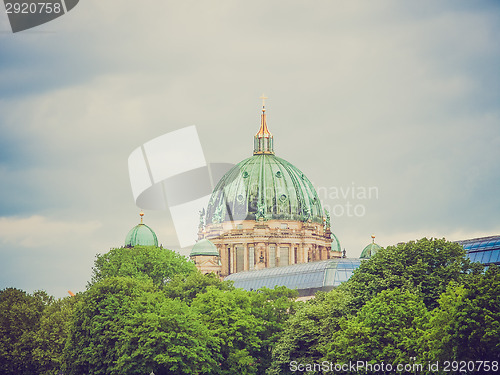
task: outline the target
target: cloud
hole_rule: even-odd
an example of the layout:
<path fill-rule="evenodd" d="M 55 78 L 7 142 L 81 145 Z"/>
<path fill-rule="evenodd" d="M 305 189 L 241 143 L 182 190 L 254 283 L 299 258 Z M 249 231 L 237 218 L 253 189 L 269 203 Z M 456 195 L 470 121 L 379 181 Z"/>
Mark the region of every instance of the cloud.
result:
<path fill-rule="evenodd" d="M 0 217 L 0 242 L 5 245 L 14 245 L 22 247 L 31 248 L 55 245 L 61 245 L 62 238 L 70 238 L 74 241 L 79 241 L 93 235 L 103 224 L 97 221 L 75 222 L 60 221 L 54 220 L 38 215 L 34 215 L 30 217 L 24 218 Z"/>
<path fill-rule="evenodd" d="M 259 127 L 259 97 L 264 90 L 268 99 L 268 124 L 274 135 L 276 154 L 297 166 L 319 187 L 377 186 L 378 199 L 350 200 L 352 204 L 364 204 L 367 213 L 362 217 L 332 217 L 332 226 L 350 257 L 369 243 L 373 232 L 381 245 L 427 236 L 469 238 L 479 233 L 497 234 L 500 229 L 499 169 L 500 147 L 499 121 L 500 9 L 496 2 L 445 1 L 413 3 L 396 1 L 364 2 L 326 1 L 248 2 L 220 1 L 216 4 L 187 1 L 173 3 L 144 0 L 139 6 L 134 2 L 86 0 L 66 16 L 25 33 L 0 34 L 0 180 L 2 184 L 0 199 L 0 251 L 4 257 L 3 284 L 55 290 L 53 285 L 85 285 L 94 254 L 122 244 L 128 230 L 138 223 L 138 209 L 134 204 L 127 171 L 127 156 L 144 142 L 191 124 L 197 127 L 207 162 L 237 162 L 251 155 L 253 136 Z M 157 232 L 159 241 L 168 247 L 178 246 L 169 212 L 146 212 L 146 223 Z M 78 271 L 62 271 L 78 256 Z M 332 207 L 347 201 L 327 198 L 323 203 Z M 66 272 L 64 282 L 46 276 Z"/>

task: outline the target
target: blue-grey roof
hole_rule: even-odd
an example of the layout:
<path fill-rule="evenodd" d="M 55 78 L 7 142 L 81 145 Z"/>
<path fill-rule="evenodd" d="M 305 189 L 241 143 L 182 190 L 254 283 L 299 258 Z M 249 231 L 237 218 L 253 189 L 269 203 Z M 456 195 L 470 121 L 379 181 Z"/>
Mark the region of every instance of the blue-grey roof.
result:
<path fill-rule="evenodd" d="M 332 258 L 334 259 L 291 265 L 287 266 L 240 272 L 227 276 L 224 280 L 232 280 L 235 287 L 250 290 L 255 290 L 264 287 L 273 288 L 276 286 L 285 286 L 291 289 L 322 289 L 337 286 L 342 282 L 348 280 L 355 269 L 359 267 L 361 260 L 356 258 Z"/>
<path fill-rule="evenodd" d="M 462 245 L 467 252 L 467 256 L 469 257 L 472 262 L 479 262 L 485 264 L 500 264 L 500 236 L 492 236 L 488 237 L 484 237 L 460 241 L 456 241 Z"/>

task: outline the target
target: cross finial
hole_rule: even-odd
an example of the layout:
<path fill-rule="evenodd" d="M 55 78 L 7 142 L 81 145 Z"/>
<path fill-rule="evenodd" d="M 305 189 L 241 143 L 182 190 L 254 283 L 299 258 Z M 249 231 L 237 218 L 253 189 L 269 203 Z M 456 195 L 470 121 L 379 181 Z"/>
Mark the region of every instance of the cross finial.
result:
<path fill-rule="evenodd" d="M 265 108 L 265 100 L 269 98 L 267 97 L 263 94 L 261 94 L 263 95 L 259 98 L 262 99 L 262 105 L 264 111 Z"/>

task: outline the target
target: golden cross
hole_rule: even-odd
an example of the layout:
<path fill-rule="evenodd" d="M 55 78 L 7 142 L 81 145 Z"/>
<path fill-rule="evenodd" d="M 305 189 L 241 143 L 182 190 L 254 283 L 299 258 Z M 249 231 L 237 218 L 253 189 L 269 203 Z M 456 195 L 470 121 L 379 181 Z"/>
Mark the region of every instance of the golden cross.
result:
<path fill-rule="evenodd" d="M 265 100 L 269 98 L 267 97 L 263 94 L 261 94 L 263 95 L 259 98 L 262 99 L 263 103 L 263 109 L 265 106 Z"/>

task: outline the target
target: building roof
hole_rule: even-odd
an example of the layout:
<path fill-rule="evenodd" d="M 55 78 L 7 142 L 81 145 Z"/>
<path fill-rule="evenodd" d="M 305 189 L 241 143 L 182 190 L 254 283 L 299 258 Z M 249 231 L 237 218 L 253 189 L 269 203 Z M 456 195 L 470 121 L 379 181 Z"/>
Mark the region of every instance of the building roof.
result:
<path fill-rule="evenodd" d="M 245 220 L 272 219 L 283 220 L 323 222 L 323 212 L 321 203 L 315 189 L 310 181 L 298 168 L 284 160 L 271 154 L 258 154 L 242 161 L 234 167 L 220 180 L 210 198 L 207 210 L 206 224 L 226 221 Z"/>
<path fill-rule="evenodd" d="M 373 234 L 372 237 L 372 243 L 368 244 L 363 250 L 360 256 L 361 259 L 368 259 L 381 249 L 381 247 L 377 244 L 374 241 L 375 236 Z"/>
<path fill-rule="evenodd" d="M 291 265 L 287 266 L 240 272 L 227 276 L 224 280 L 232 280 L 235 287 L 250 290 L 255 290 L 264 287 L 273 288 L 276 286 L 284 286 L 291 289 L 298 289 L 300 295 L 312 295 L 315 291 L 322 290 L 329 290 L 343 282 L 348 280 L 355 269 L 359 267 L 361 260 L 356 258 L 334 258 L 332 259 Z"/>
<path fill-rule="evenodd" d="M 190 253 L 190 256 L 219 256 L 219 253 L 216 247 L 210 240 L 206 239 L 201 239 L 203 240 L 198 241 L 193 247 Z"/>
<path fill-rule="evenodd" d="M 127 235 L 125 242 L 125 246 L 133 247 L 138 245 L 145 246 L 158 246 L 158 241 L 155 232 L 148 226 L 144 224 L 139 224 L 131 229 Z"/>
<path fill-rule="evenodd" d="M 500 236 L 491 236 L 487 237 L 477 238 L 467 240 L 457 241 L 457 243 L 461 244 L 467 252 L 467 256 L 469 257 L 472 262 L 477 262 L 485 264 L 500 264 Z"/>
<path fill-rule="evenodd" d="M 132 228 L 128 233 L 125 240 L 125 247 L 144 246 L 158 246 L 158 242 L 157 237 L 154 231 L 148 226 L 143 223 L 143 218 L 144 214 L 141 210 L 140 217 L 141 215 L 141 223 Z"/>

